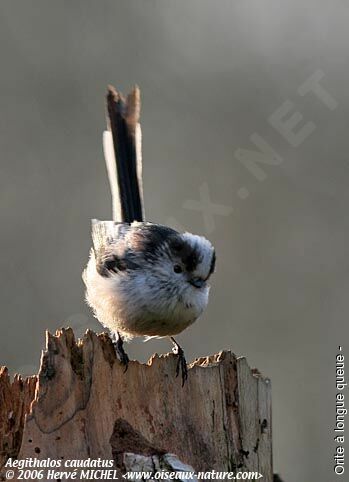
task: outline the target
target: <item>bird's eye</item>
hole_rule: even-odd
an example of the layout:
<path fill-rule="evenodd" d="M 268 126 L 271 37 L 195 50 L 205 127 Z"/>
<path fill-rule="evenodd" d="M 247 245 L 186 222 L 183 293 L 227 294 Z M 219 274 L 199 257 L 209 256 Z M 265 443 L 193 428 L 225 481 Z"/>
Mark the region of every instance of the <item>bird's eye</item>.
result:
<path fill-rule="evenodd" d="M 173 268 L 175 273 L 181 273 L 183 271 L 181 266 L 177 264 L 175 264 Z"/>

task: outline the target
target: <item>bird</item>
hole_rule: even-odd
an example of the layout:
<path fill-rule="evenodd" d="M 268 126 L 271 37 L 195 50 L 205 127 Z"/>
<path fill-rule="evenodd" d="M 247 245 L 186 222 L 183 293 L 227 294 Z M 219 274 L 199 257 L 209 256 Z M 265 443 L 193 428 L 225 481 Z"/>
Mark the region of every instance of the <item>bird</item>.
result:
<path fill-rule="evenodd" d="M 127 371 L 129 359 L 123 345 L 134 337 L 157 338 L 169 337 L 173 346 L 172 351 L 177 355 L 176 376 L 181 373 L 182 387 L 189 376 L 184 351 L 174 337 L 195 322 L 204 311 L 208 303 L 210 287 L 209 280 L 215 269 L 216 257 L 215 247 L 205 237 L 187 232 L 182 233 L 168 226 L 146 221 L 143 194 L 140 113 L 140 90 L 136 85 L 126 98 L 112 86 L 108 86 L 106 98 L 107 128 L 103 133 L 103 148 L 112 197 L 113 219 L 108 221 L 92 220 L 92 245 L 88 262 L 83 274 L 86 301 L 101 324 L 110 331 L 117 356 Z"/>

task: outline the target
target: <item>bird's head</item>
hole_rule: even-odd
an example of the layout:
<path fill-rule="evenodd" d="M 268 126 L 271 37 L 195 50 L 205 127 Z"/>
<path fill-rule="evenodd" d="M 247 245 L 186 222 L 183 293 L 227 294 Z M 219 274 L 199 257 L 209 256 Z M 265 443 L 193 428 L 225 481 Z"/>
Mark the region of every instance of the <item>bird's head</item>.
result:
<path fill-rule="evenodd" d="M 168 244 L 168 253 L 171 266 L 174 277 L 186 283 L 196 290 L 207 288 L 207 283 L 211 275 L 214 271 L 216 258 L 214 249 L 212 245 L 206 238 L 188 233 L 184 233 L 173 238 Z"/>

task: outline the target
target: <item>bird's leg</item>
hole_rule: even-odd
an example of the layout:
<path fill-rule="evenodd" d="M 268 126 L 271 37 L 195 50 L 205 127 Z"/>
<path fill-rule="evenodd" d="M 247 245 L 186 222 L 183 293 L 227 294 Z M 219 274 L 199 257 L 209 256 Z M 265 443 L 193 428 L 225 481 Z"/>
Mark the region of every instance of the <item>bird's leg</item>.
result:
<path fill-rule="evenodd" d="M 183 387 L 188 377 L 188 372 L 187 365 L 183 349 L 180 346 L 173 337 L 170 337 L 171 340 L 173 344 L 174 345 L 172 350 L 174 354 L 176 354 L 178 357 L 177 365 L 176 370 L 176 377 L 178 377 L 180 371 L 181 371 L 182 381 L 182 387 Z"/>
<path fill-rule="evenodd" d="M 129 358 L 123 347 L 124 342 L 119 332 L 117 332 L 112 334 L 112 338 L 114 347 L 115 348 L 116 354 L 121 363 L 121 364 L 125 366 L 124 372 L 126 372 L 128 367 L 129 359 Z"/>

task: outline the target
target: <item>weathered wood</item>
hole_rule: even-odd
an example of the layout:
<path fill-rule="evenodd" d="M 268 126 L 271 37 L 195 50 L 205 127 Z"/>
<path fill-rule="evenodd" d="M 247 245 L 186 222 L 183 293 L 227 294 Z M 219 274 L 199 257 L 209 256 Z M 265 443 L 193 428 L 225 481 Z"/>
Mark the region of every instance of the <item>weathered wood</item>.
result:
<path fill-rule="evenodd" d="M 30 405 L 34 398 L 37 376 L 30 377 L 23 381 L 19 375 L 15 376 L 12 383 L 8 371 L 5 367 L 0 367 L 0 469 L 8 457 L 17 457 L 22 443 L 22 439 L 25 415 L 29 412 Z"/>
<path fill-rule="evenodd" d="M 97 459 L 113 459 L 120 469 L 125 468 L 128 453 L 161 458 L 170 453 L 175 454 L 182 463 L 190 465 L 197 471 L 212 470 L 244 470 L 259 471 L 264 477 L 264 482 L 272 482 L 271 395 L 270 382 L 256 371 L 249 368 L 245 358 L 239 358 L 227 351 L 212 356 L 198 359 L 190 365 L 188 381 L 182 389 L 180 379 L 174 377 L 177 359 L 174 354 L 154 355 L 146 365 L 132 360 L 126 373 L 115 356 L 113 345 L 108 335 L 87 331 L 83 339 L 76 342 L 72 329 L 62 329 L 54 335 L 47 334 L 46 349 L 42 356 L 39 375 L 23 382 L 17 377 L 11 386 L 6 370 L 0 371 L 0 447 L 3 461 L 13 453 L 19 458 L 34 457 L 42 459 Z M 16 430 L 5 421 L 11 411 L 15 416 Z M 3 440 L 12 440 L 7 447 Z M 23 424 L 24 413 L 28 414 Z"/>

